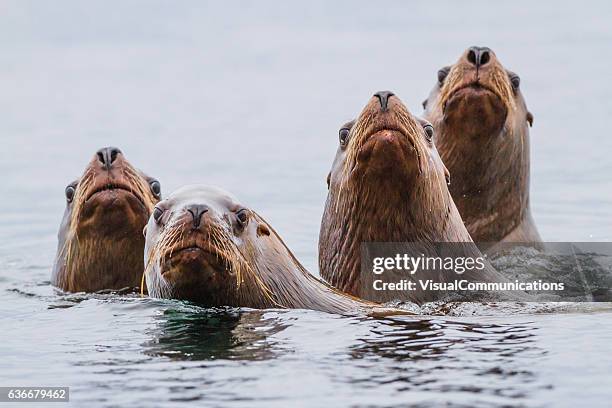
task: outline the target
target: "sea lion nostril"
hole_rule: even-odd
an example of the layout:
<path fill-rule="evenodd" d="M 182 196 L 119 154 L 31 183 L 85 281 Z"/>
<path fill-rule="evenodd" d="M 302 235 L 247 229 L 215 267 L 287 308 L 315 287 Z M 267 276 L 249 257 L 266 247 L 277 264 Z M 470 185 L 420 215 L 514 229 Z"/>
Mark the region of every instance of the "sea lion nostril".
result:
<path fill-rule="evenodd" d="M 486 47 L 478 47 L 474 46 L 469 49 L 467 56 L 467 60 L 478 68 L 486 64 L 490 61 L 491 56 L 490 55 L 491 50 Z"/>
<path fill-rule="evenodd" d="M 381 106 L 381 111 L 384 112 L 387 110 L 388 102 L 389 98 L 394 95 L 393 92 L 389 91 L 379 91 L 374 94 L 379 100 L 379 102 Z"/>
<path fill-rule="evenodd" d="M 119 154 L 121 154 L 121 150 L 115 147 L 106 147 L 97 151 L 98 161 L 108 169 L 110 169 L 111 165 L 116 159 Z"/>
<path fill-rule="evenodd" d="M 192 205 L 186 210 L 192 215 L 193 227 L 195 229 L 199 228 L 201 221 L 202 215 L 208 211 L 209 207 L 205 205 Z"/>
<path fill-rule="evenodd" d="M 490 55 L 488 50 L 484 49 L 485 50 L 481 50 L 480 56 L 480 60 L 478 65 L 482 66 L 483 65 L 484 65 L 490 61 Z"/>
<path fill-rule="evenodd" d="M 112 147 L 110 149 L 109 147 L 110 158 L 110 162 L 111 164 L 115 161 L 117 157 L 121 152 L 118 148 Z"/>
<path fill-rule="evenodd" d="M 477 65 L 477 60 L 478 50 L 475 48 L 477 47 L 472 47 L 468 52 L 467 57 L 467 59 L 471 64 L 476 65 Z"/>

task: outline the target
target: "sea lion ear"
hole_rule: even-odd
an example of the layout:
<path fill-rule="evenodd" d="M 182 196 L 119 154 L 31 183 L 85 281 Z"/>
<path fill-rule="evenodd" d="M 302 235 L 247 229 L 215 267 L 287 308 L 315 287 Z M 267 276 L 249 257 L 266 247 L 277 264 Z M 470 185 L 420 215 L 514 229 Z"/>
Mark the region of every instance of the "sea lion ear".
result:
<path fill-rule="evenodd" d="M 424 109 L 428 108 L 427 107 L 428 101 L 428 99 L 425 99 L 422 103 L 423 110 Z"/>
<path fill-rule="evenodd" d="M 142 232 L 144 237 L 146 238 L 147 230 L 147 225 L 145 225 Z"/>
<path fill-rule="evenodd" d="M 532 113 L 528 111 L 526 115 L 526 119 L 529 124 L 530 128 L 531 127 L 533 126 L 533 122 L 534 118 Z"/>
<path fill-rule="evenodd" d="M 328 189 L 330 188 L 331 172 L 332 171 L 330 171 L 327 176 L 326 181 Z"/>
<path fill-rule="evenodd" d="M 270 235 L 270 231 L 268 227 L 263 223 L 259 223 L 257 227 L 257 235 L 259 236 L 266 235 L 264 236 L 268 236 Z"/>

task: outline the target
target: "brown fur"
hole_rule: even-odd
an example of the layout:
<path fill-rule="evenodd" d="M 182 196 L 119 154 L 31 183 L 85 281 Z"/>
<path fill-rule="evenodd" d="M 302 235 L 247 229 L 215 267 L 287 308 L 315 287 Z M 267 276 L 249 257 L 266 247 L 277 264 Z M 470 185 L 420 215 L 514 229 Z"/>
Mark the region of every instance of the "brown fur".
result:
<path fill-rule="evenodd" d="M 73 292 L 81 291 L 90 292 L 106 289 L 117 289 L 139 286 L 140 280 L 144 266 L 142 256 L 144 245 L 142 230 L 154 205 L 158 200 L 151 191 L 148 177 L 136 169 L 120 153 L 110 169 L 105 168 L 95 154 L 80 179 L 70 185 L 76 188 L 74 198 L 67 205 L 58 235 L 58 249 L 53 268 L 52 283 L 63 290 Z M 94 195 L 98 190 L 114 185 L 118 188 L 108 189 Z"/>
<path fill-rule="evenodd" d="M 411 115 L 399 99 L 393 95 L 389 100 L 387 112 L 381 112 L 379 100 L 375 97 L 370 100 L 355 122 L 344 126 L 350 129 L 348 143 L 339 147 L 328 179 L 329 191 L 322 221 L 319 244 L 319 263 L 321 275 L 333 285 L 356 296 L 368 296 L 369 289 L 361 278 L 361 244 L 365 242 L 415 242 L 427 244 L 446 242 L 466 242 L 465 251 L 474 257 L 479 254 L 463 224 L 446 185 L 446 170 L 438 155 L 435 147 L 427 138 L 424 128 L 427 123 Z M 432 300 L 432 294 L 410 293 L 407 300 L 419 302 Z M 482 276 L 471 278 L 483 280 L 499 277 L 492 268 Z"/>
<path fill-rule="evenodd" d="M 226 192 L 215 188 L 203 186 L 188 186 L 174 193 L 158 205 L 165 213 L 160 224 L 151 217 L 146 230 L 146 280 L 150 295 L 156 297 L 186 299 L 207 306 L 225 306 L 259 308 L 291 308 L 310 309 L 334 313 L 373 312 L 380 309 L 377 304 L 363 301 L 344 294 L 311 275 L 298 261 L 284 243 L 280 237 L 264 219 L 252 210 L 248 210 L 248 222 L 245 227 L 236 220 L 236 211 L 245 208 Z M 210 209 L 202 215 L 201 225 L 193 228 L 192 217 L 188 212 L 190 205 L 205 205 Z"/>
<path fill-rule="evenodd" d="M 441 156 L 451 175 L 450 191 L 469 232 L 473 239 L 485 248 L 494 243 L 502 241 L 510 242 L 539 243 L 541 239 L 532 218 L 529 203 L 529 125 L 534 117 L 528 112 L 519 87 L 515 89 L 510 80 L 511 73 L 503 67 L 491 50 L 490 62 L 477 68 L 467 60 L 467 50 L 453 66 L 442 84 L 436 85 L 425 104 L 425 116 L 436 128 L 435 141 Z"/>

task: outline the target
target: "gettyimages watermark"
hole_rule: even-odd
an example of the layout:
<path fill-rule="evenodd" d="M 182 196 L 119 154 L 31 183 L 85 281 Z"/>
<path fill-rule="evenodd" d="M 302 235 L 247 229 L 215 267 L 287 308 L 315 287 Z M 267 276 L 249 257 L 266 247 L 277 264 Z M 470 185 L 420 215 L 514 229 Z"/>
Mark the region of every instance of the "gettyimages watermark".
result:
<path fill-rule="evenodd" d="M 366 292 L 360 295 L 383 302 L 398 299 L 452 299 L 466 301 L 491 300 L 509 301 L 574 302 L 612 301 L 612 243 L 562 243 L 556 242 L 533 245 L 472 243 L 362 243 L 361 276 L 365 283 Z"/>

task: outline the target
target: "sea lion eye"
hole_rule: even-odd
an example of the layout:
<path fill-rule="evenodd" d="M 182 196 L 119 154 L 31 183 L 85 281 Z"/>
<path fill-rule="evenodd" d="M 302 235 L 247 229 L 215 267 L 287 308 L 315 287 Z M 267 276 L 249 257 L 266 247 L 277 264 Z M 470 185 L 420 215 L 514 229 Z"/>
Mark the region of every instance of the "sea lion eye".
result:
<path fill-rule="evenodd" d="M 155 207 L 153 211 L 153 218 L 155 221 L 155 222 L 159 224 L 161 222 L 161 218 L 164 212 L 161 208 L 157 207 Z"/>
<path fill-rule="evenodd" d="M 248 213 L 246 209 L 240 209 L 236 214 L 237 219 L 240 225 L 243 226 L 248 222 Z"/>
<path fill-rule="evenodd" d="M 68 203 L 71 203 L 73 201 L 75 193 L 75 187 L 72 185 L 70 185 L 66 187 L 65 192 L 66 199 Z"/>
<path fill-rule="evenodd" d="M 510 77 L 510 79 L 511 83 L 514 90 L 516 90 L 519 88 L 520 82 L 520 78 L 518 75 L 514 74 Z"/>
<path fill-rule="evenodd" d="M 434 133 L 434 129 L 432 125 L 428 124 L 424 126 L 425 135 L 427 140 L 430 142 L 433 140 Z"/>
<path fill-rule="evenodd" d="M 341 128 L 339 132 L 339 140 L 341 145 L 344 146 L 345 146 L 348 140 L 349 133 L 349 129 L 347 128 Z"/>
<path fill-rule="evenodd" d="M 441 69 L 440 69 L 437 74 L 438 80 L 439 85 L 442 85 L 444 82 L 450 71 L 450 67 L 445 67 Z"/>
<path fill-rule="evenodd" d="M 151 180 L 149 183 L 151 191 L 156 198 L 160 198 L 161 196 L 161 186 L 159 181 L 157 180 Z"/>

